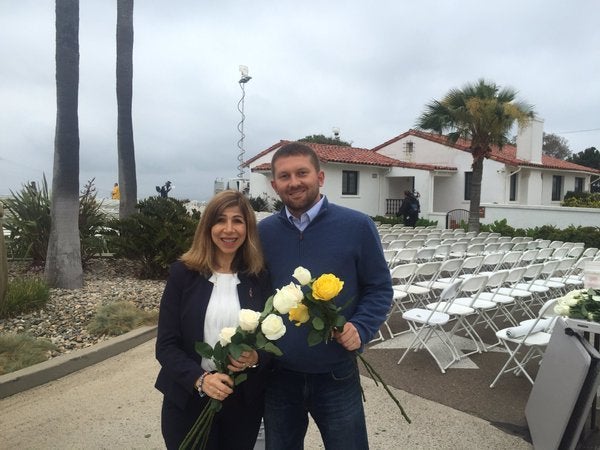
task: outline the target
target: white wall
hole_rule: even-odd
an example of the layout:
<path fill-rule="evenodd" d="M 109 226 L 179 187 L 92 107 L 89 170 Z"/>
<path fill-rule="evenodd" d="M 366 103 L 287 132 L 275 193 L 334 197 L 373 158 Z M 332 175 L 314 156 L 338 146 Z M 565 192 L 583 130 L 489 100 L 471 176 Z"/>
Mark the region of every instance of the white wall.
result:
<path fill-rule="evenodd" d="M 481 223 L 490 224 L 498 220 L 507 219 L 507 224 L 515 228 L 529 228 L 537 226 L 552 225 L 558 228 L 563 229 L 571 225 L 578 226 L 598 226 L 600 223 L 600 209 L 596 208 L 580 208 L 553 206 L 534 206 L 502 205 L 482 204 L 485 209 L 485 218 L 481 218 Z"/>

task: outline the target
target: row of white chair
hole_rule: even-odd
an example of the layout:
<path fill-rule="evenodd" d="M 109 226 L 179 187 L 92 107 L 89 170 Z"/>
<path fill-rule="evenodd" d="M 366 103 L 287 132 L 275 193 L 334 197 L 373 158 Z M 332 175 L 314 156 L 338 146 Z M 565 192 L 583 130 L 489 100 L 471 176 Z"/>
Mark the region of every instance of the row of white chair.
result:
<path fill-rule="evenodd" d="M 464 273 L 467 269 L 454 260 L 421 264 L 408 264 L 391 269 L 395 284 L 394 302 L 390 315 L 400 311 L 414 335 L 413 340 L 398 363 L 404 359 L 409 350 L 427 349 L 443 372 L 451 365 L 467 355 L 458 351 L 451 341 L 456 332 L 462 332 L 473 341 L 477 352 L 487 351 L 491 345 L 485 343 L 477 331 L 478 326 L 490 327 L 496 332 L 497 341 L 492 346 L 502 343 L 505 347 L 515 343 L 504 339 L 507 335 L 497 324 L 507 323 L 509 327 L 522 327 L 522 316 L 529 322 L 539 320 L 534 311 L 551 299 L 582 284 L 584 262 L 592 258 L 586 257 L 579 260 L 573 258 L 562 261 L 555 260 L 507 269 L 475 273 Z M 449 352 L 450 363 L 442 364 L 428 343 L 435 336 Z M 510 359 L 494 381 L 492 387 L 502 373 L 508 372 L 507 366 L 510 361 L 514 362 L 517 357 L 510 352 Z M 386 325 L 391 336 L 399 333 L 393 333 L 387 320 Z M 446 329 L 449 323 L 455 323 L 450 330 Z M 523 357 L 519 364 L 528 359 Z"/>

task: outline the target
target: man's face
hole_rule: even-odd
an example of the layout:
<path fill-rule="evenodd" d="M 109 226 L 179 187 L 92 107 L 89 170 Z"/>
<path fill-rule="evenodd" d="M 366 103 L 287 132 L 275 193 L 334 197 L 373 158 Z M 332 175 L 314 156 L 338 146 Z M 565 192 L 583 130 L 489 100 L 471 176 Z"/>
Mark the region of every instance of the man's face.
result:
<path fill-rule="evenodd" d="M 305 212 L 318 202 L 320 198 L 320 188 L 323 184 L 324 180 L 324 174 L 321 170 L 318 173 L 308 156 L 299 155 L 297 156 L 291 156 L 281 157 L 276 160 L 273 167 L 274 179 L 270 182 L 273 188 L 280 197 L 282 201 L 293 215 L 298 218 Z"/>

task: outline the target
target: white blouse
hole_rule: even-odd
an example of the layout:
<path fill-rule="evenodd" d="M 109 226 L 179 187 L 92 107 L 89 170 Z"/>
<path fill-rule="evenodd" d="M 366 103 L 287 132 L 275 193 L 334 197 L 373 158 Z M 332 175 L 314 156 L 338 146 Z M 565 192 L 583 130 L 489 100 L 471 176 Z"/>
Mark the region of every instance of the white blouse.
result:
<path fill-rule="evenodd" d="M 217 273 L 216 271 L 209 279 L 214 285 L 210 299 L 207 307 L 204 325 L 204 341 L 213 347 L 219 340 L 219 334 L 224 327 L 237 327 L 239 320 L 239 312 L 241 308 L 238 295 L 237 286 L 240 282 L 237 274 Z M 212 371 L 216 369 L 214 363 L 210 360 L 203 358 L 201 366 L 205 371 Z"/>

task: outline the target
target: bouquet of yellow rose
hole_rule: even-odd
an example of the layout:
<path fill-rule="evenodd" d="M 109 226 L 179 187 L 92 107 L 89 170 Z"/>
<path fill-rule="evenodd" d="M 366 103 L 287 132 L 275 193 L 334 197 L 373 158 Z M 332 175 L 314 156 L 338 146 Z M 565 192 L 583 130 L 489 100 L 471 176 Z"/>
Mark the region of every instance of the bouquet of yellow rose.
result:
<path fill-rule="evenodd" d="M 230 355 L 233 359 L 238 359 L 244 351 L 263 350 L 278 355 L 282 354 L 281 350 L 272 342 L 278 339 L 285 334 L 286 328 L 280 315 L 271 313 L 273 307 L 265 308 L 262 313 L 247 309 L 242 309 L 239 314 L 239 323 L 237 327 L 227 327 L 222 329 L 219 336 L 219 341 L 215 344 L 214 348 L 204 342 L 196 342 L 195 347 L 196 351 L 204 358 L 212 360 L 218 372 L 223 373 L 228 373 L 234 381 L 234 386 L 238 385 L 247 379 L 247 374 L 243 372 L 233 373 L 227 369 Z M 222 408 L 221 401 L 210 398 L 207 404 L 179 447 L 180 450 L 191 448 L 205 448 L 215 414 Z"/>
<path fill-rule="evenodd" d="M 309 323 L 311 327 L 307 338 L 309 346 L 332 340 L 334 331 L 342 331 L 347 319 L 340 313 L 346 305 L 339 307 L 332 300 L 343 290 L 344 282 L 332 274 L 323 274 L 316 278 L 312 278 L 310 271 L 302 267 L 297 267 L 294 272 L 293 276 L 301 285 L 291 283 L 276 292 L 273 297 L 268 300 L 266 310 L 270 307 L 269 302 L 281 314 L 288 314 L 288 319 L 297 326 Z M 409 423 L 412 423 L 400 403 L 377 372 L 359 351 L 355 351 L 356 356 L 361 360 L 365 368 L 377 385 L 379 381 L 385 390 L 398 407 L 405 420 Z"/>

